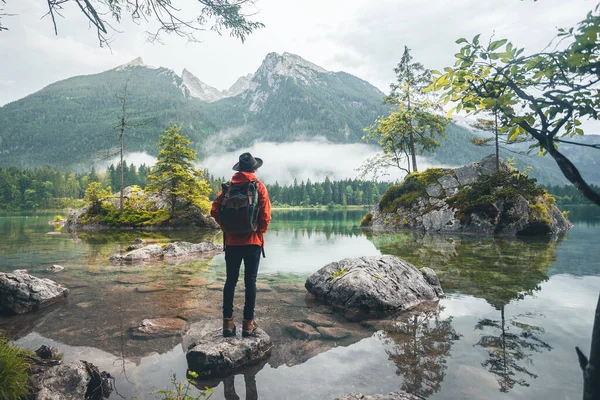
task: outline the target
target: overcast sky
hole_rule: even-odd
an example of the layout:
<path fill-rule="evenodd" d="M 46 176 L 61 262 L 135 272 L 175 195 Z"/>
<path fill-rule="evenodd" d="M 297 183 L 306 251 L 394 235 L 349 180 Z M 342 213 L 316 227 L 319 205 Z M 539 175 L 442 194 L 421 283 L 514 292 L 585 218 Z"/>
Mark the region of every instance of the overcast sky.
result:
<path fill-rule="evenodd" d="M 329 70 L 349 72 L 372 83 L 385 91 L 394 77 L 392 69 L 398 61 L 406 44 L 411 48 L 416 59 L 432 69 L 439 69 L 452 63 L 458 46 L 453 42 L 461 36 L 471 37 L 481 32 L 484 38 L 494 33 L 499 38 L 508 38 L 517 44 L 533 51 L 542 49 L 554 35 L 556 27 L 570 26 L 582 19 L 589 10 L 595 6 L 595 0 L 462 0 L 258 0 L 256 19 L 267 26 L 251 36 L 244 44 L 228 36 L 221 37 L 209 32 L 202 35 L 203 43 L 189 43 L 179 37 L 165 37 L 164 45 L 148 43 L 145 28 L 125 21 L 116 27 L 124 32 L 115 35 L 111 50 L 99 47 L 94 32 L 89 29 L 75 3 L 67 5 L 63 18 L 58 20 L 58 36 L 54 35 L 50 18 L 40 18 L 46 13 L 45 0 L 8 0 L 4 10 L 18 15 L 4 18 L 3 23 L 11 29 L 0 33 L 0 105 L 16 100 L 36 91 L 53 82 L 76 75 L 99 73 L 141 56 L 146 64 L 169 67 L 179 73 L 185 67 L 202 80 L 220 89 L 227 88 L 240 76 L 256 70 L 267 53 L 288 51 L 299 55 Z M 176 4 L 183 5 L 194 0 L 175 0 Z"/>

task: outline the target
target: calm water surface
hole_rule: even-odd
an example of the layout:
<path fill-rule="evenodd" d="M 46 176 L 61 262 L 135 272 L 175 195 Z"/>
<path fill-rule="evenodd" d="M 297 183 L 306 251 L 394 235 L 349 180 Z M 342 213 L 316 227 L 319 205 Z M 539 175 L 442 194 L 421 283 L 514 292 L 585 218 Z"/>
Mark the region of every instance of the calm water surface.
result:
<path fill-rule="evenodd" d="M 362 211 L 276 211 L 267 239 L 266 258 L 261 261 L 259 280 L 271 290 L 258 293 L 257 317 L 261 325 L 277 343 L 270 361 L 232 379 L 204 383 L 215 387 L 214 399 L 330 399 L 345 392 L 358 391 L 368 394 L 405 390 L 430 399 L 580 399 L 582 380 L 574 349 L 578 345 L 588 354 L 594 309 L 600 288 L 600 212 L 591 207 L 573 209 L 571 215 L 576 226 L 563 241 L 526 240 L 472 236 L 444 236 L 407 232 L 374 235 L 358 229 Z M 218 288 L 224 280 L 224 260 L 222 255 L 209 259 L 166 264 L 116 266 L 107 261 L 110 255 L 123 250 L 137 236 L 163 243 L 175 240 L 197 241 L 213 235 L 190 232 L 144 233 L 134 232 L 79 234 L 76 238 L 66 234 L 47 234 L 55 229 L 47 225 L 53 214 L 32 216 L 0 216 L 0 272 L 26 268 L 34 275 L 48 277 L 71 287 L 68 302 L 24 316 L 0 318 L 0 325 L 18 344 L 32 349 L 44 343 L 56 345 L 68 360 L 87 359 L 115 376 L 117 392 L 126 398 L 153 399 L 157 390 L 167 388 L 172 374 L 184 380 L 187 365 L 179 337 L 135 339 L 130 332 L 143 318 L 184 317 L 191 322 L 208 317 L 219 317 L 220 295 Z M 323 341 L 305 342 L 292 339 L 285 332 L 285 324 L 325 310 L 307 296 L 301 285 L 307 276 L 329 262 L 344 258 L 393 253 L 421 267 L 426 265 L 437 271 L 447 295 L 438 308 L 418 310 L 385 323 L 350 323 L 335 315 L 328 315 L 353 336 L 340 342 Z M 143 275 L 153 282 L 167 285 L 166 291 L 142 294 L 136 291 L 137 285 L 117 282 L 132 275 Z M 185 286 L 194 277 L 215 282 L 211 288 Z M 45 269 L 54 263 L 66 267 L 62 273 L 52 274 Z M 244 293 L 237 293 L 236 306 L 241 306 Z M 121 398 L 115 391 L 111 398 Z"/>

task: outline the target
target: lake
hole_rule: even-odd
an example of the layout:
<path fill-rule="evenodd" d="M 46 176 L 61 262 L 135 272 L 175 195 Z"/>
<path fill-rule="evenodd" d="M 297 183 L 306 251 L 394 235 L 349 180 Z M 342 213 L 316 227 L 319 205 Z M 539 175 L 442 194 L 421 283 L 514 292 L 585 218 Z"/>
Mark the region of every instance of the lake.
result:
<path fill-rule="evenodd" d="M 588 355 L 594 314 L 600 286 L 600 212 L 594 207 L 575 207 L 570 214 L 575 226 L 563 240 L 530 240 L 462 235 L 428 235 L 417 232 L 375 234 L 359 229 L 362 210 L 283 210 L 274 212 L 259 273 L 263 289 L 257 296 L 257 323 L 269 333 L 276 344 L 270 360 L 230 379 L 201 383 L 214 387 L 213 399 L 329 399 L 353 391 L 371 394 L 405 390 L 428 399 L 569 399 L 582 397 L 582 376 L 574 349 L 577 345 Z M 110 398 L 154 399 L 158 390 L 169 388 L 173 373 L 181 381 L 185 380 L 187 365 L 179 336 L 139 338 L 131 331 L 146 318 L 182 318 L 190 321 L 220 317 L 221 286 L 224 279 L 224 255 L 193 261 L 130 266 L 110 264 L 107 257 L 124 249 L 137 237 L 162 243 L 177 240 L 195 241 L 220 235 L 194 232 L 96 232 L 71 236 L 48 225 L 54 214 L 0 216 L 0 272 L 26 268 L 31 274 L 66 284 L 72 290 L 67 301 L 24 316 L 0 317 L 0 327 L 20 346 L 34 349 L 45 343 L 58 347 L 67 361 L 83 359 L 94 363 L 115 377 L 116 390 Z M 394 253 L 419 267 L 432 267 L 438 274 L 446 294 L 437 307 L 418 309 L 392 321 L 348 322 L 307 296 L 303 286 L 306 277 L 326 264 L 343 258 Z M 286 333 L 285 325 L 320 312 L 351 333 L 350 337 L 337 342 L 321 340 L 307 342 L 293 339 Z M 140 294 L 136 289 L 140 284 L 122 283 L 134 276 L 165 285 L 167 290 Z M 243 291 L 236 291 L 236 317 L 240 326 Z M 64 271 L 54 274 L 46 269 L 55 263 L 65 267 Z M 189 284 L 196 279 L 212 282 L 209 286 Z"/>

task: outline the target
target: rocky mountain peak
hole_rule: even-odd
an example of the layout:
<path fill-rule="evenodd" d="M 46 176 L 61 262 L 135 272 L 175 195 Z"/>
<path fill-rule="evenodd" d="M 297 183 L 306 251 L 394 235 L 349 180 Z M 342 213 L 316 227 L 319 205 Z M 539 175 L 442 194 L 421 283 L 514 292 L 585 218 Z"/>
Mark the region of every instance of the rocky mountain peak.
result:
<path fill-rule="evenodd" d="M 227 97 L 233 97 L 238 95 L 244 92 L 249 89 L 254 74 L 250 73 L 241 77 L 225 92 Z"/>
<path fill-rule="evenodd" d="M 225 97 L 223 93 L 217 89 L 203 82 L 185 68 L 182 72 L 182 89 L 191 97 L 207 102 L 215 102 Z"/>
<path fill-rule="evenodd" d="M 137 57 L 131 61 L 116 68 L 114 69 L 117 70 L 122 70 L 127 68 L 136 67 L 148 67 L 148 66 L 144 64 L 143 60 L 141 57 Z"/>

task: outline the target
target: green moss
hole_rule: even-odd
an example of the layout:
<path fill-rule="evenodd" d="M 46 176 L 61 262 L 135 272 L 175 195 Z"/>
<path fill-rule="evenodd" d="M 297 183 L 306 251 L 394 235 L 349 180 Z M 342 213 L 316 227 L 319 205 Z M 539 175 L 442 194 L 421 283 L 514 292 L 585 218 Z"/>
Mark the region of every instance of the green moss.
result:
<path fill-rule="evenodd" d="M 545 190 L 537 186 L 535 180 L 515 171 L 500 171 L 490 175 L 483 175 L 468 188 L 460 190 L 455 196 L 447 199 L 447 203 L 458 210 L 457 217 L 463 223 L 467 223 L 470 215 L 474 213 L 493 218 L 497 217 L 498 211 L 495 203 L 502 202 L 503 206 L 503 214 L 500 219 L 500 224 L 509 223 L 514 217 L 505 212 L 514 205 L 519 195 L 523 196 L 538 211 L 542 209 L 547 213 L 545 205 L 540 203 L 539 197 L 547 194 Z M 543 216 L 541 210 L 539 215 Z"/>
<path fill-rule="evenodd" d="M 438 179 L 445 175 L 449 174 L 454 176 L 454 170 L 446 170 L 439 168 L 431 168 L 421 172 L 414 172 L 406 176 L 402 184 L 392 185 L 382 197 L 379 203 L 380 210 L 387 213 L 395 212 L 400 207 L 411 207 L 419 197 L 429 198 L 425 189 L 432 184 L 437 183 Z"/>
<path fill-rule="evenodd" d="M 373 216 L 371 212 L 367 212 L 363 217 L 361 221 L 360 226 L 367 226 L 371 224 Z"/>
<path fill-rule="evenodd" d="M 29 353 L 11 344 L 5 339 L 0 336 L 0 400 L 25 399 L 29 394 L 30 379 L 29 378 L 30 363 L 28 362 L 26 357 Z"/>

